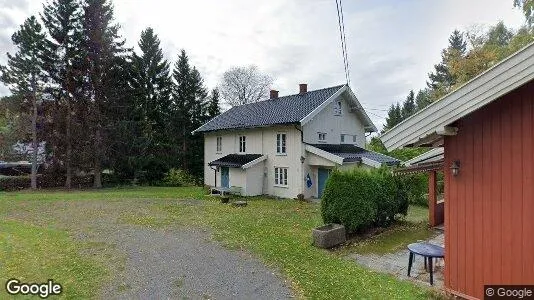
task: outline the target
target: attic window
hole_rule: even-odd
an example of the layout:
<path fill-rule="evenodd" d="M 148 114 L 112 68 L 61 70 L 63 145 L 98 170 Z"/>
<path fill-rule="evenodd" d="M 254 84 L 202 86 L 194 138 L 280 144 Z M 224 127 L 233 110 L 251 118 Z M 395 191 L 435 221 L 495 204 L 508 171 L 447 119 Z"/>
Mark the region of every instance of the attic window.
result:
<path fill-rule="evenodd" d="M 338 101 L 334 103 L 334 115 L 337 116 L 341 116 L 342 112 L 342 105 L 341 101 Z"/>
<path fill-rule="evenodd" d="M 326 140 L 326 133 L 324 133 L 318 132 L 318 141 L 321 142 L 325 142 Z"/>
<path fill-rule="evenodd" d="M 246 151 L 246 136 L 239 136 L 239 152 L 241 153 L 245 153 Z"/>

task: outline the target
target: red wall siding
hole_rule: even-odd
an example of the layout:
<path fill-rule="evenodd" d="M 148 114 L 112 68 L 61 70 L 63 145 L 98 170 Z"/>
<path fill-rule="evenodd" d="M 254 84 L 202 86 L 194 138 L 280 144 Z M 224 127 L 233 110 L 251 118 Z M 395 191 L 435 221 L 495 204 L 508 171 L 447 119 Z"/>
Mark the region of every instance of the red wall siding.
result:
<path fill-rule="evenodd" d="M 445 282 L 446 288 L 461 294 L 483 299 L 483 284 L 534 284 L 534 278 L 534 82 L 531 82 L 461 120 L 457 124 L 459 131 L 457 135 L 445 138 L 445 249 L 446 253 Z M 461 163 L 460 174 L 455 177 L 451 175 L 449 167 L 455 159 Z"/>

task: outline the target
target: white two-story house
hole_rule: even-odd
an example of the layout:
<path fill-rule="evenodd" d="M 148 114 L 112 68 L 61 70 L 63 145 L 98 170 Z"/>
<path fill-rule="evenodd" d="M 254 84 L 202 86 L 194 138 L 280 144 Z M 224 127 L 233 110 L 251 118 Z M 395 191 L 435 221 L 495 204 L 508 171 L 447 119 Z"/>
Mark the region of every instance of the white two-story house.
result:
<path fill-rule="evenodd" d="M 204 134 L 204 181 L 206 185 L 221 187 L 240 187 L 243 195 L 270 195 L 287 198 L 295 198 L 299 194 L 303 194 L 305 198 L 321 197 L 327 179 L 331 170 L 335 168 L 374 167 L 399 164 L 398 160 L 381 154 L 365 150 L 366 134 L 378 131 L 347 84 L 313 91 L 307 91 L 307 84 L 301 84 L 299 94 L 279 97 L 277 91 L 271 91 L 270 99 L 254 103 L 234 107 L 211 120 L 193 132 L 193 134 Z"/>

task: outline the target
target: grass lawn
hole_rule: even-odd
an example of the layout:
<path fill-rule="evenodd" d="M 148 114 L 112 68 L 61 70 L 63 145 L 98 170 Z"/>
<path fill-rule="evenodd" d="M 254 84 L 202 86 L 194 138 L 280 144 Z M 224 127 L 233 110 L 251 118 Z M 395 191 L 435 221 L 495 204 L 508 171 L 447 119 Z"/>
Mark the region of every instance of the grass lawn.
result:
<path fill-rule="evenodd" d="M 301 298 L 324 299 L 426 299 L 435 297 L 429 290 L 407 281 L 401 281 L 390 275 L 376 273 L 342 257 L 339 253 L 318 249 L 311 245 L 311 229 L 321 224 L 319 205 L 262 198 L 251 198 L 247 207 L 237 208 L 221 204 L 215 199 L 204 196 L 201 188 L 150 188 L 143 187 L 70 192 L 61 191 L 0 193 L 0 262 L 8 261 L 0 270 L 0 279 L 14 277 L 37 281 L 46 281 L 49 277 L 70 286 L 70 293 L 63 295 L 68 298 L 89 298 L 98 296 L 97 289 L 103 280 L 113 275 L 113 264 L 107 264 L 109 259 L 121 260 L 114 257 L 93 257 L 87 249 L 98 245 L 83 244 L 72 237 L 78 229 L 76 220 L 70 222 L 40 216 L 40 211 L 48 206 L 55 205 L 59 207 L 86 204 L 90 202 L 98 203 L 93 210 L 84 214 L 88 218 L 97 213 L 100 205 L 124 205 L 117 212 L 117 222 L 157 228 L 168 226 L 183 225 L 209 228 L 216 239 L 229 248 L 246 250 L 258 257 L 267 265 L 277 269 L 291 282 L 297 296 Z M 425 214 L 424 209 L 413 207 L 407 220 L 413 222 Z M 396 240 L 399 234 L 392 231 L 390 237 L 377 238 L 376 244 L 389 248 L 384 241 Z M 201 205 L 180 205 L 182 201 L 196 200 L 200 200 Z M 401 243 L 407 238 L 401 238 L 393 244 Z"/>
<path fill-rule="evenodd" d="M 407 245 L 418 240 L 426 240 L 432 237 L 435 233 L 432 229 L 428 228 L 427 222 L 428 218 L 428 208 L 417 206 L 410 206 L 407 216 L 397 224 L 394 225 L 383 232 L 375 236 L 364 238 L 356 238 L 345 246 L 339 249 L 339 254 L 346 254 L 355 252 L 361 254 L 377 254 L 381 255 L 394 252 L 406 248 Z"/>

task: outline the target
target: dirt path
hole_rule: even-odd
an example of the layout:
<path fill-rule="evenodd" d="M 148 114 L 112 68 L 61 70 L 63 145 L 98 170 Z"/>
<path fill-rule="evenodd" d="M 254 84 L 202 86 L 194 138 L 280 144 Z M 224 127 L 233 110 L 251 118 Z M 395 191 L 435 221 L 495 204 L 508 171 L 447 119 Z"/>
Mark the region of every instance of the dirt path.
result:
<path fill-rule="evenodd" d="M 69 231 L 74 238 L 92 246 L 84 250 L 84 255 L 91 255 L 103 262 L 110 271 L 110 279 L 102 288 L 101 299 L 285 299 L 293 297 L 291 291 L 280 275 L 264 266 L 260 261 L 245 252 L 229 250 L 212 240 L 210 234 L 202 229 L 181 227 L 150 228 L 140 225 L 131 225 L 121 221 L 122 216 L 129 214 L 154 214 L 149 200 L 128 200 L 122 201 L 62 201 L 39 207 L 29 204 L 22 210 L 15 209 L 8 214 L 9 218 L 20 219 L 43 225 L 52 223 Z M 190 201 L 184 201 L 182 205 L 198 205 Z"/>

